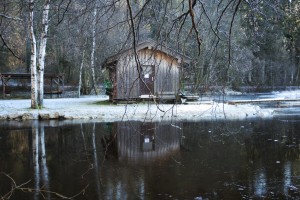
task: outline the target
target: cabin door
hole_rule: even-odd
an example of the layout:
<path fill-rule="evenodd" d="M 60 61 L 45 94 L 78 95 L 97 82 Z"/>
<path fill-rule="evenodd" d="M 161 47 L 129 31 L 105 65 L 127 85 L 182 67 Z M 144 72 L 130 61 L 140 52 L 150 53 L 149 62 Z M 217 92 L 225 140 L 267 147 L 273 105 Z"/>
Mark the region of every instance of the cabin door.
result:
<path fill-rule="evenodd" d="M 154 74 L 155 76 L 154 66 L 150 65 L 146 65 L 148 66 L 142 66 L 141 68 L 141 72 L 140 89 L 141 95 L 149 95 L 154 94 Z"/>
<path fill-rule="evenodd" d="M 140 128 L 140 132 L 141 132 L 140 136 L 141 150 L 143 152 L 151 151 L 155 151 L 155 125 L 152 123 L 143 123 Z"/>

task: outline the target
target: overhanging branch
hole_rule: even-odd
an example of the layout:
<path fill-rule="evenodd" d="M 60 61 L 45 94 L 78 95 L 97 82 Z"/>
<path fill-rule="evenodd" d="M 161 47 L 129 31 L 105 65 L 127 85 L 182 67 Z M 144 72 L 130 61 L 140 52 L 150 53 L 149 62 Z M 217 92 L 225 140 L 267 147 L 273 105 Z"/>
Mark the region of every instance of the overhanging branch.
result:
<path fill-rule="evenodd" d="M 0 17 L 2 17 L 8 19 L 19 21 L 24 21 L 22 19 L 17 17 L 13 17 L 0 13 Z"/>
<path fill-rule="evenodd" d="M 3 43 L 3 44 L 2 48 L 3 46 L 7 48 L 10 53 L 16 58 L 21 60 L 21 58 L 20 58 L 15 54 L 11 48 L 10 49 L 6 42 L 1 33 L 0 35 L 1 40 Z"/>

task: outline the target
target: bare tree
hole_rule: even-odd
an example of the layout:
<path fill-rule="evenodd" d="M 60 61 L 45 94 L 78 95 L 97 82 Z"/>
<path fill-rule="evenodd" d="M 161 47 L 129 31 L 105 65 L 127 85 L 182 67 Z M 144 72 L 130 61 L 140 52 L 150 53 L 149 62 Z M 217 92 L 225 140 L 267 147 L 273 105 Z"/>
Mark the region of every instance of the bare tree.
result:
<path fill-rule="evenodd" d="M 34 8 L 35 0 L 29 0 L 29 27 L 30 31 L 31 51 L 31 108 L 43 108 L 44 84 L 44 73 L 45 59 L 47 39 L 48 26 L 49 18 L 48 20 L 50 4 L 50 0 L 45 0 L 43 7 L 42 18 L 42 28 L 40 41 L 39 48 L 39 54 L 37 54 L 37 45 L 34 30 Z"/>
<path fill-rule="evenodd" d="M 44 77 L 45 59 L 46 51 L 48 27 L 49 19 L 50 0 L 45 0 L 43 7 L 42 18 L 42 28 L 40 42 L 39 48 L 38 63 L 38 81 L 37 79 L 38 87 L 38 107 L 41 108 L 43 107 L 44 86 Z"/>
<path fill-rule="evenodd" d="M 29 3 L 29 26 L 30 32 L 31 50 L 31 62 L 30 66 L 31 72 L 31 108 L 33 108 L 34 109 L 38 107 L 37 98 L 37 64 L 36 60 L 37 56 L 36 41 L 34 30 L 34 6 L 35 2 L 34 0 L 30 0 Z"/>
<path fill-rule="evenodd" d="M 78 98 L 79 98 L 81 94 L 82 82 L 82 74 L 85 61 L 85 49 L 83 49 L 82 54 L 81 62 L 79 72 L 79 77 L 78 92 Z"/>
<path fill-rule="evenodd" d="M 95 58 L 96 40 L 96 29 L 97 13 L 98 5 L 97 0 L 96 0 L 93 12 L 92 31 L 92 44 L 91 57 L 91 61 L 90 66 L 91 64 L 92 80 L 92 86 L 96 95 L 98 94 L 96 87 L 95 70 Z"/>

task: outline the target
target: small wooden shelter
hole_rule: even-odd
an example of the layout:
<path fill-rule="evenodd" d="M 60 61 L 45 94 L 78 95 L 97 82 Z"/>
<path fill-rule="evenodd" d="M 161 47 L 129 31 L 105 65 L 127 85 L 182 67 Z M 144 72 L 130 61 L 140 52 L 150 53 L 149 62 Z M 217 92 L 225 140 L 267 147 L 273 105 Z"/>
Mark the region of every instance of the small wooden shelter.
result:
<path fill-rule="evenodd" d="M 180 88 L 180 78 L 181 66 L 190 64 L 190 58 L 187 57 L 173 50 L 162 45 L 157 44 L 155 41 L 150 40 L 139 43 L 136 47 L 125 50 L 107 59 L 104 65 L 105 68 L 109 70 L 109 78 L 111 88 L 106 88 L 109 92 L 110 100 L 114 101 L 123 100 L 152 99 L 167 100 L 176 100 Z"/>
<path fill-rule="evenodd" d="M 50 94 L 52 97 L 52 94 L 57 94 L 57 96 L 58 96 L 64 92 L 64 74 L 45 73 L 44 76 L 44 80 L 49 80 L 50 82 L 50 88 L 43 93 L 46 94 Z M 0 73 L 0 79 L 2 83 L 3 98 L 5 98 L 6 94 L 10 93 L 10 92 L 7 88 L 9 85 L 9 81 L 13 79 L 18 80 L 31 80 L 31 74 L 29 73 Z M 53 87 L 53 81 L 55 86 L 56 85 L 57 86 Z"/>

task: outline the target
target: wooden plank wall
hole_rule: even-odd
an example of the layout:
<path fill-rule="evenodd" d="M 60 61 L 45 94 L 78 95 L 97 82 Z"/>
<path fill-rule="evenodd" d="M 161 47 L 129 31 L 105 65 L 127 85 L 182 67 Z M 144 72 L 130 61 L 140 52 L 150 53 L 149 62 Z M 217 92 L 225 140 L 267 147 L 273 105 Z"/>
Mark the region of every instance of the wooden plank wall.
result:
<path fill-rule="evenodd" d="M 177 93 L 178 89 L 179 89 L 180 63 L 178 63 L 177 59 L 167 55 L 160 51 L 156 51 L 149 49 L 143 49 L 138 52 L 139 60 L 141 65 L 151 65 L 155 66 L 154 93 L 156 95 L 162 92 L 172 92 Z M 141 95 L 140 92 L 140 82 L 138 78 L 137 64 L 133 55 L 129 54 L 130 55 L 123 55 L 119 60 L 117 67 L 117 99 L 137 98 Z"/>

